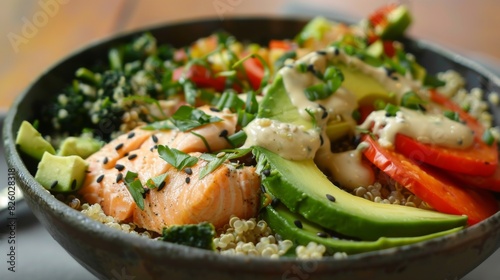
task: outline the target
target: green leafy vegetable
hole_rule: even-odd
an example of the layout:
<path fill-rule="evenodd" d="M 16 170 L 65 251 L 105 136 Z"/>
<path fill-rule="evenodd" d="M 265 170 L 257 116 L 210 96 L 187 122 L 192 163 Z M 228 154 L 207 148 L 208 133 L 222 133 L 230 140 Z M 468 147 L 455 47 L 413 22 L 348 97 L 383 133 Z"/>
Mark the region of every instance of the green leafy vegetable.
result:
<path fill-rule="evenodd" d="M 182 170 L 186 167 L 190 167 L 194 165 L 198 162 L 198 158 L 191 156 L 188 154 L 173 148 L 171 149 L 167 146 L 162 145 L 158 145 L 158 152 L 161 158 L 173 166 L 178 170 Z"/>
<path fill-rule="evenodd" d="M 138 178 L 138 174 L 130 171 L 127 171 L 124 181 L 127 188 L 138 207 L 142 210 L 144 210 L 144 199 L 143 195 L 145 191 L 142 185 L 142 184 Z"/>
<path fill-rule="evenodd" d="M 434 76 L 427 73 L 425 76 L 423 83 L 423 85 L 428 87 L 433 88 L 441 87 L 447 84 L 443 81 Z"/>
<path fill-rule="evenodd" d="M 495 141 L 495 138 L 491 132 L 491 130 L 490 129 L 486 129 L 482 136 L 482 140 L 489 146 L 493 145 Z"/>
<path fill-rule="evenodd" d="M 444 112 L 444 116 L 451 120 L 458 122 L 460 122 L 460 117 L 458 113 L 459 112 L 449 111 L 451 110 L 447 110 L 445 111 Z"/>
<path fill-rule="evenodd" d="M 215 170 L 221 165 L 228 160 L 237 159 L 235 158 L 240 158 L 251 152 L 252 148 L 247 148 L 245 149 L 240 149 L 224 150 L 218 154 L 219 156 L 211 154 L 205 153 L 200 156 L 203 160 L 210 162 L 200 171 L 199 176 L 200 180 Z"/>
<path fill-rule="evenodd" d="M 413 91 L 408 91 L 402 96 L 401 101 L 401 106 L 414 110 L 425 110 L 424 106 L 427 102 L 421 98 L 418 94 Z"/>
<path fill-rule="evenodd" d="M 164 173 L 157 176 L 151 178 L 146 182 L 146 186 L 151 189 L 158 188 L 165 180 L 168 174 L 166 173 Z"/>
<path fill-rule="evenodd" d="M 396 116 L 396 114 L 399 110 L 399 107 L 392 104 L 387 104 L 384 110 L 386 111 L 386 116 L 391 117 Z"/>
<path fill-rule="evenodd" d="M 214 245 L 213 240 L 216 234 L 214 226 L 212 224 L 205 222 L 197 224 L 191 225 L 184 225 L 172 226 L 163 228 L 162 237 L 161 235 L 160 240 L 177 244 L 193 247 L 209 250 L 214 250 Z"/>
<path fill-rule="evenodd" d="M 207 124 L 222 121 L 220 118 L 206 114 L 206 113 L 198 109 L 188 106 L 181 106 L 172 116 L 170 119 L 173 124 L 181 131 L 188 131 L 194 128 Z"/>

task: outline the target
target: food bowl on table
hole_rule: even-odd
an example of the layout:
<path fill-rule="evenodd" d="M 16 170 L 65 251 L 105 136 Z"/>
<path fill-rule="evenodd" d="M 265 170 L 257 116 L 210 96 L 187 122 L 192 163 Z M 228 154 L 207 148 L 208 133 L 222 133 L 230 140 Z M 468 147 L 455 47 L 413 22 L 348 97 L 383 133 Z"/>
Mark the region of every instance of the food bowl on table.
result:
<path fill-rule="evenodd" d="M 3 136 L 8 164 L 16 170 L 17 181 L 31 210 L 58 243 L 83 266 L 99 278 L 110 279 L 120 274 L 143 279 L 317 279 L 457 279 L 471 271 L 500 247 L 500 213 L 496 213 L 486 220 L 455 233 L 415 244 L 353 255 L 343 258 L 326 257 L 316 260 L 303 260 L 292 258 L 269 259 L 252 257 L 236 257 L 221 255 L 208 251 L 165 242 L 160 242 L 137 237 L 111 228 L 93 220 L 60 201 L 42 187 L 34 178 L 34 166 L 20 154 L 15 144 L 16 134 L 23 120 L 32 120 L 41 104 L 52 97 L 71 80 L 76 69 L 82 66 L 92 67 L 97 60 L 105 60 L 109 48 L 121 42 L 127 42 L 145 30 L 120 35 L 81 49 L 46 71 L 25 90 L 16 100 L 5 118 Z M 214 31 L 225 30 L 239 39 L 265 43 L 272 39 L 293 38 L 308 21 L 295 18 L 237 18 L 221 20 L 213 19 L 164 25 L 147 29 L 161 43 L 168 43 L 178 46 L 188 45 L 198 38 L 210 35 Z M 407 51 L 414 54 L 420 63 L 433 73 L 450 69 L 457 71 L 466 79 L 468 88 L 478 87 L 487 92 L 500 92 L 500 79 L 484 68 L 466 58 L 426 42 L 404 39 Z M 498 107 L 491 106 L 496 124 L 500 123 L 500 111 Z"/>

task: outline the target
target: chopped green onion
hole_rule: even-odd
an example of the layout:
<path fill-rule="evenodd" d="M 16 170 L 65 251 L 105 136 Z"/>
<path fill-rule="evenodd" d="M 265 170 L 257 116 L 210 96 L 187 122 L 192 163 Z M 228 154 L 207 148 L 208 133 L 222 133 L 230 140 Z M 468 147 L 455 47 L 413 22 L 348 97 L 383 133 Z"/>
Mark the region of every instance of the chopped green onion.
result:
<path fill-rule="evenodd" d="M 305 95 L 308 100 L 313 101 L 321 99 L 324 99 L 332 95 L 333 93 L 330 89 L 329 85 L 324 83 L 320 83 L 307 87 L 304 91 Z"/>
<path fill-rule="evenodd" d="M 296 63 L 295 66 L 297 70 L 301 73 L 305 73 L 309 70 L 306 69 L 308 68 L 307 64 L 300 62 L 301 63 Z"/>
<path fill-rule="evenodd" d="M 392 117 L 397 115 L 395 114 L 399 111 L 399 107 L 392 104 L 387 104 L 384 109 L 386 112 L 386 116 L 388 117 Z"/>
<path fill-rule="evenodd" d="M 119 72 L 122 68 L 123 63 L 122 62 L 122 58 L 120 53 L 118 49 L 114 48 L 109 51 L 108 56 L 110 67 L 113 70 L 119 70 Z"/>
<path fill-rule="evenodd" d="M 361 114 L 359 110 L 355 109 L 354 111 L 353 109 L 352 116 L 355 121 L 360 121 L 361 119 Z"/>
<path fill-rule="evenodd" d="M 495 141 L 495 138 L 491 132 L 491 130 L 490 129 L 486 129 L 484 133 L 483 132 L 482 140 L 489 146 L 493 145 Z"/>
<path fill-rule="evenodd" d="M 444 116 L 451 120 L 458 122 L 460 122 L 460 117 L 458 113 L 459 112 L 456 112 L 447 110 L 445 111 L 444 112 Z"/>
<path fill-rule="evenodd" d="M 427 73 L 425 76 L 423 83 L 423 85 L 428 87 L 433 88 L 441 87 L 447 84 L 446 83 L 446 82 L 441 80 L 434 76 Z"/>
<path fill-rule="evenodd" d="M 231 89 L 224 91 L 218 102 L 216 106 L 218 110 L 224 110 L 222 109 L 227 108 L 231 110 L 231 112 L 236 112 L 240 109 L 244 108 L 245 104 L 238 96 L 237 92 Z"/>
<path fill-rule="evenodd" d="M 401 101 L 401 106 L 414 110 L 421 110 L 425 107 L 423 107 L 427 102 L 422 99 L 418 94 L 413 91 L 408 91 L 402 96 Z"/>
<path fill-rule="evenodd" d="M 228 142 L 230 143 L 232 147 L 239 147 L 244 144 L 247 138 L 245 131 L 241 130 L 227 137 Z"/>
<path fill-rule="evenodd" d="M 77 78 L 86 83 L 94 86 L 98 85 L 98 82 L 94 73 L 88 69 L 84 67 L 80 67 L 76 72 L 75 75 Z"/>

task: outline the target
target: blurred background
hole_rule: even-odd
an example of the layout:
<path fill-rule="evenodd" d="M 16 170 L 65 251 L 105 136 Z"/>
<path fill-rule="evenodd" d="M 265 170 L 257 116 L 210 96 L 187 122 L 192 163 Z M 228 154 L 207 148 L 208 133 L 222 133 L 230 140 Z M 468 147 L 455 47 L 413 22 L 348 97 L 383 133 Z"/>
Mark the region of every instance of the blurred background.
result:
<path fill-rule="evenodd" d="M 95 0 L 80 1 L 76 0 L 1 0 L 0 5 L 0 17 L 2 21 L 0 28 L 0 111 L 5 111 L 19 92 L 49 66 L 73 51 L 95 41 L 117 33 L 157 24 L 201 18 L 214 17 L 223 20 L 228 17 L 248 15 L 298 15 L 311 16 L 320 14 L 326 16 L 347 18 L 356 20 L 361 18 L 380 6 L 392 2 L 388 0 L 259 0 L 185 0 L 181 1 L 165 0 L 109 0 L 105 1 Z M 496 0 L 413 0 L 401 0 L 411 8 L 415 20 L 409 32 L 410 36 L 423 39 L 437 43 L 489 64 L 493 67 L 500 65 L 500 37 L 497 30 L 500 26 L 500 1 Z"/>
<path fill-rule="evenodd" d="M 105 0 L 0 0 L 0 17 L 2 21 L 0 28 L 0 121 L 17 95 L 50 66 L 74 51 L 96 41 L 118 33 L 158 24 L 204 18 L 216 18 L 220 20 L 238 16 L 277 16 L 288 15 L 311 16 L 322 15 L 328 17 L 357 21 L 382 5 L 397 1 L 379 0 L 201 0 Z M 414 16 L 414 22 L 409 31 L 409 36 L 439 44 L 475 60 L 500 73 L 500 38 L 498 31 L 500 24 L 500 0 L 403 0 Z M 56 244 L 28 210 L 19 206 L 18 237 L 18 270 L 15 274 L 7 271 L 4 257 L 7 243 L 2 234 L 0 243 L 0 279 L 95 279 Z M 465 278 L 471 280 L 498 279 L 500 268 L 496 264 L 500 259 L 499 251 Z M 0 144 L 0 178 L 6 178 L 6 168 Z"/>

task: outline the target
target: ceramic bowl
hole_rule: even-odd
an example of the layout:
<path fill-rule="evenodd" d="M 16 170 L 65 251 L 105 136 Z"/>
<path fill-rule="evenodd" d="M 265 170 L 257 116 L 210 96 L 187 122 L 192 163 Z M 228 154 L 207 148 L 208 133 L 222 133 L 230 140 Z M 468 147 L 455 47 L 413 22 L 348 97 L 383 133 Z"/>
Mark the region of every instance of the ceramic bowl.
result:
<path fill-rule="evenodd" d="M 5 119 L 3 134 L 8 164 L 16 170 L 18 186 L 22 189 L 27 203 L 35 215 L 58 243 L 83 266 L 99 278 L 106 279 L 182 279 L 334 279 L 338 280 L 345 279 L 457 279 L 465 275 L 493 253 L 500 245 L 500 212 L 484 221 L 457 233 L 417 244 L 350 256 L 345 259 L 336 260 L 330 257 L 312 261 L 306 261 L 288 258 L 273 260 L 258 258 L 222 256 L 208 251 L 140 238 L 110 228 L 92 220 L 56 199 L 33 179 L 33 167 L 20 156 L 14 143 L 16 132 L 23 120 L 32 120 L 37 109 L 71 80 L 76 69 L 81 66 L 91 67 L 96 61 L 106 59 L 108 48 L 120 42 L 127 42 L 134 36 L 145 30 L 117 36 L 81 49 L 46 71 L 17 98 Z M 186 45 L 217 30 L 226 30 L 240 39 L 264 43 L 270 39 L 291 38 L 307 23 L 305 19 L 263 18 L 240 18 L 221 21 L 216 19 L 166 25 L 147 29 L 162 43 L 170 43 L 176 46 Z M 405 39 L 408 51 L 414 54 L 421 63 L 433 73 L 453 68 L 464 76 L 469 88 L 478 87 L 487 92 L 500 92 L 500 79 L 479 65 L 463 57 L 428 43 Z M 496 123 L 500 123 L 500 109 L 495 107 L 493 111 Z"/>

